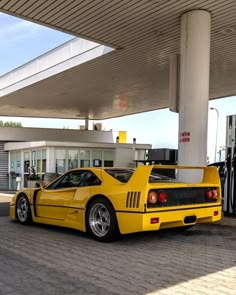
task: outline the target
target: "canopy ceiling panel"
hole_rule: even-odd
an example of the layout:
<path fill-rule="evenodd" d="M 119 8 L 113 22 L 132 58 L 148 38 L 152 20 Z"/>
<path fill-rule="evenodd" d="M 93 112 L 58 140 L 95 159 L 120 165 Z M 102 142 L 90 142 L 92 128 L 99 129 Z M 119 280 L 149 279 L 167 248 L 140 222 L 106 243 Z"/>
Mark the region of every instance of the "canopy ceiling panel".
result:
<path fill-rule="evenodd" d="M 198 9 L 208 10 L 212 15 L 211 30 L 210 99 L 229 96 L 236 94 L 236 17 L 236 0 L 230 0 L 112 0 L 85 0 L 81 1 L 67 0 L 1 0 L 0 5 L 0 11 L 46 26 L 114 48 L 115 50 L 84 63 L 66 70 L 17 90 L 7 93 L 0 97 L 0 115 L 23 116 L 100 119 L 104 119 L 168 107 L 169 67 L 169 58 L 172 53 L 179 53 L 180 27 L 180 18 L 183 13 L 189 10 Z"/>

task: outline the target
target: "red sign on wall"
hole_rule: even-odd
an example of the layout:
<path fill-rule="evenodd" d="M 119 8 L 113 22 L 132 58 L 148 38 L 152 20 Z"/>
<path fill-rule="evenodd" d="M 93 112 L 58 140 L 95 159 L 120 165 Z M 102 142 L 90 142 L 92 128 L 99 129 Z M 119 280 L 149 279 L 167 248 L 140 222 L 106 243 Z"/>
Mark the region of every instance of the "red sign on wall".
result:
<path fill-rule="evenodd" d="M 181 143 L 185 143 L 190 142 L 190 132 L 188 131 L 183 131 L 185 132 L 181 132 L 180 135 L 180 141 Z"/>

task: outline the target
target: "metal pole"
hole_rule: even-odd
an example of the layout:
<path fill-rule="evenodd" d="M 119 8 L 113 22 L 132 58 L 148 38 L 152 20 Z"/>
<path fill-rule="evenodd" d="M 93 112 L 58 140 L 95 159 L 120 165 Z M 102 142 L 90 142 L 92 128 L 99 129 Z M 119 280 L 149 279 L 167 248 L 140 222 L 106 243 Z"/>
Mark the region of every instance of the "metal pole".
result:
<path fill-rule="evenodd" d="M 85 130 L 89 130 L 89 119 L 87 117 L 85 120 Z"/>
<path fill-rule="evenodd" d="M 218 134 L 218 128 L 219 114 L 218 110 L 215 108 L 211 107 L 210 110 L 215 110 L 217 115 L 216 131 L 215 142 L 215 158 L 214 162 L 216 162 L 217 154 L 217 148 Z"/>

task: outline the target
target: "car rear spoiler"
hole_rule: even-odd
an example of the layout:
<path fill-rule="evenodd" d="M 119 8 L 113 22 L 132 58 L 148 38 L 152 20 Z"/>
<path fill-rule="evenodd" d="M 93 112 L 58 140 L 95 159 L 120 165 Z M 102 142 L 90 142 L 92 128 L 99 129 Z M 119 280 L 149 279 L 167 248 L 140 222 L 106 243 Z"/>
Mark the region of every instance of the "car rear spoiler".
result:
<path fill-rule="evenodd" d="M 138 166 L 136 170 L 137 174 L 143 175 L 144 178 L 144 173 L 147 178 L 148 178 L 151 173 L 152 169 L 162 169 L 175 170 L 175 172 L 180 169 L 187 170 L 201 170 L 203 171 L 203 175 L 202 180 L 200 183 L 205 184 L 209 184 L 213 185 L 220 186 L 220 179 L 217 167 L 211 166 L 194 166 L 174 165 L 158 165 L 154 164 L 156 165 L 148 165 Z"/>

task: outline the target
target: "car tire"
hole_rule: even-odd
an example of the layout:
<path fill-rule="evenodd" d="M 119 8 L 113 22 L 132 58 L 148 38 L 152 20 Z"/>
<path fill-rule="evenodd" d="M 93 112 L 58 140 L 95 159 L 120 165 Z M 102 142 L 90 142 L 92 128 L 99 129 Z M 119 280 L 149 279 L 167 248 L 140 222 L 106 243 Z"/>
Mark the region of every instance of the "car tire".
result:
<path fill-rule="evenodd" d="M 112 242 L 120 238 L 120 234 L 117 221 L 115 212 L 110 202 L 104 198 L 99 197 L 93 200 L 92 202 L 88 207 L 86 217 L 86 224 L 87 230 L 92 237 L 97 240 L 101 242 Z"/>
<path fill-rule="evenodd" d="M 30 206 L 29 202 L 27 198 L 24 194 L 22 194 L 18 197 L 16 205 L 16 217 L 19 222 L 26 225 L 26 224 L 30 224 L 32 222 L 32 218 Z"/>

